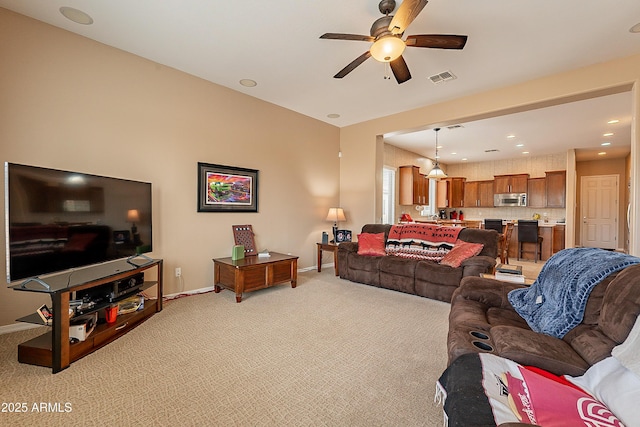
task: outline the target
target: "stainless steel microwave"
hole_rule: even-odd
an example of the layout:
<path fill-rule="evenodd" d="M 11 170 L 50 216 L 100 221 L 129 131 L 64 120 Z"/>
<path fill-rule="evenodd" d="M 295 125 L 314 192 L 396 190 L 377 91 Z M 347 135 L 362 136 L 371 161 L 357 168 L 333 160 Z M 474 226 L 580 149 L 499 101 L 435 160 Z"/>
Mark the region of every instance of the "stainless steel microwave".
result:
<path fill-rule="evenodd" d="M 501 194 L 494 194 L 494 206 L 498 207 L 509 206 L 518 206 L 527 207 L 527 197 L 526 193 L 503 193 Z"/>

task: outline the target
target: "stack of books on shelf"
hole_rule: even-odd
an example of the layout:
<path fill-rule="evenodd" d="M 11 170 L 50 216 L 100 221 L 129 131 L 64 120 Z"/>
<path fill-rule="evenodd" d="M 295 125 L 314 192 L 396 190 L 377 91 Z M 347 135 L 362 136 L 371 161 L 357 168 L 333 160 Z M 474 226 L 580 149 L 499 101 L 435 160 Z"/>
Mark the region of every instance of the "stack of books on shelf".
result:
<path fill-rule="evenodd" d="M 512 282 L 517 283 L 525 283 L 525 278 L 522 272 L 522 266 L 511 265 L 497 264 L 496 269 L 495 278 L 499 280 Z"/>

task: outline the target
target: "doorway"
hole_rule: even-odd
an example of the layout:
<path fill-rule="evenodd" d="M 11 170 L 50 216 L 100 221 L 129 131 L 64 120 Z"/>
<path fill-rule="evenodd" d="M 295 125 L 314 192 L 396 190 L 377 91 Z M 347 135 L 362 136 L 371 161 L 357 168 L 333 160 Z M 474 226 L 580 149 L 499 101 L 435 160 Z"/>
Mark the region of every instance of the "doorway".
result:
<path fill-rule="evenodd" d="M 619 183 L 619 175 L 594 175 L 594 176 L 581 176 L 581 193 L 582 197 L 581 208 L 581 246 L 586 247 L 593 247 L 607 249 L 617 249 L 618 245 L 619 193 L 618 187 Z"/>

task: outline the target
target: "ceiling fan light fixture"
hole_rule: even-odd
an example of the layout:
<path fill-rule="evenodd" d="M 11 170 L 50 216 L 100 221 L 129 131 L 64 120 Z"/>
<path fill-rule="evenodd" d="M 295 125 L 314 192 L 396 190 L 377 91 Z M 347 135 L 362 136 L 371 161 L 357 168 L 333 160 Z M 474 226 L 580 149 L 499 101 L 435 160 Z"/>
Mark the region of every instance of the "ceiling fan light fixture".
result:
<path fill-rule="evenodd" d="M 376 40 L 370 48 L 370 52 L 374 59 L 380 62 L 390 62 L 401 56 L 406 46 L 404 42 L 399 37 L 392 35 L 386 35 Z"/>

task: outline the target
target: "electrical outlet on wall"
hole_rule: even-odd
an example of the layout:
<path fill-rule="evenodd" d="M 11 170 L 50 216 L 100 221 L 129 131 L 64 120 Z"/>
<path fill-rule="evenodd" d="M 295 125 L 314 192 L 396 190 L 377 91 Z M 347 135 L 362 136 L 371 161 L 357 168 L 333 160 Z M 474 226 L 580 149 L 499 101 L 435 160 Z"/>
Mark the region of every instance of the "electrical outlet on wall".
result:
<path fill-rule="evenodd" d="M 180 267 L 176 267 L 175 270 L 175 277 L 181 277 L 181 269 Z"/>

